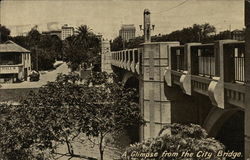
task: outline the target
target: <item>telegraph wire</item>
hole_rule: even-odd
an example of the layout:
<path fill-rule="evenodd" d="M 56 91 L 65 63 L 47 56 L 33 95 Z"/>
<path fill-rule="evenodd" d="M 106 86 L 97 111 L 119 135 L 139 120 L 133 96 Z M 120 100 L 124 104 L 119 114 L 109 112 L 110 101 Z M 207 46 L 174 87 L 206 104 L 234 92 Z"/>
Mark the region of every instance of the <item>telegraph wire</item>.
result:
<path fill-rule="evenodd" d="M 173 7 L 166 10 L 160 11 L 161 12 L 151 13 L 154 14 L 159 14 L 165 12 L 167 12 L 179 7 L 180 6 L 181 6 L 187 2 L 189 0 L 186 0 L 177 5 Z"/>

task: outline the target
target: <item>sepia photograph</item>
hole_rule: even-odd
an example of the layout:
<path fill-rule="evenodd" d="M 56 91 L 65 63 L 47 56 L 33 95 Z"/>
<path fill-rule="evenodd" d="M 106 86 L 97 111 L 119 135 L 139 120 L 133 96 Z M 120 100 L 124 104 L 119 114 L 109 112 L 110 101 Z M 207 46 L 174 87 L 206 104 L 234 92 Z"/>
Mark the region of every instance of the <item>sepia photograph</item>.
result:
<path fill-rule="evenodd" d="M 0 0 L 0 160 L 250 160 L 250 0 Z"/>

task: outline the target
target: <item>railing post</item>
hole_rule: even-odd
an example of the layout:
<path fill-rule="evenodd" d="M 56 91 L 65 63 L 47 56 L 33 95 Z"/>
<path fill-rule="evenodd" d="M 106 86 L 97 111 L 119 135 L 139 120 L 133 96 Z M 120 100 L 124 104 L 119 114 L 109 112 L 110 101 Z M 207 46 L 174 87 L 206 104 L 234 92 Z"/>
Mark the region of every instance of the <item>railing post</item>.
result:
<path fill-rule="evenodd" d="M 199 51 L 200 53 L 199 49 L 196 48 L 194 49 L 193 50 L 191 45 L 190 48 L 188 49 L 190 49 L 189 53 L 190 53 L 188 56 L 188 67 L 191 75 L 198 75 L 199 73 L 199 62 L 198 57 L 199 59 L 198 55 L 199 57 Z"/>
<path fill-rule="evenodd" d="M 237 42 L 237 40 L 219 40 L 221 41 L 217 41 L 215 45 L 215 69 L 216 69 L 215 73 L 216 77 L 220 77 L 220 79 L 224 82 L 234 82 L 234 75 L 235 77 L 234 71 L 235 73 L 234 66 L 234 58 L 233 60 L 234 54 L 234 50 L 231 48 L 229 48 L 224 46 L 228 43 Z M 218 71 L 217 69 L 218 67 Z"/>
<path fill-rule="evenodd" d="M 234 47 L 231 46 L 227 47 L 226 46 L 226 45 L 223 46 L 224 52 L 224 82 L 234 82 L 235 80 L 235 69 L 234 64 L 235 66 L 234 61 L 235 51 Z"/>
<path fill-rule="evenodd" d="M 182 73 L 185 73 L 181 76 L 180 81 L 182 89 L 183 90 L 185 94 L 189 95 L 193 94 L 191 93 L 192 91 L 191 77 L 192 73 L 192 60 L 194 60 L 194 59 L 193 55 L 191 51 L 191 47 L 192 45 L 201 44 L 199 43 L 187 43 L 186 45 L 185 43 L 184 50 L 184 66 L 187 66 L 183 68 L 186 70 Z"/>
<path fill-rule="evenodd" d="M 245 45 L 245 62 L 244 67 L 245 71 L 246 90 L 245 101 L 246 106 L 245 109 L 245 159 L 248 160 L 250 159 L 250 2 L 249 0 L 245 0 L 245 18 L 246 34 Z"/>
<path fill-rule="evenodd" d="M 164 73 L 164 79 L 166 83 L 168 86 L 172 86 L 172 75 L 171 71 L 176 68 L 173 67 L 176 66 L 176 56 L 172 55 L 175 53 L 173 53 L 171 48 L 174 46 L 178 46 L 181 44 L 178 42 L 173 42 L 175 43 L 168 44 L 166 51 L 167 59 L 167 65 L 166 69 Z"/>
<path fill-rule="evenodd" d="M 215 66 L 215 76 L 213 77 L 213 81 L 211 81 L 208 87 L 208 91 L 209 97 L 213 105 L 223 109 L 225 108 L 225 101 L 224 82 L 225 73 L 224 75 L 225 68 L 224 70 L 225 56 L 223 46 L 226 41 L 227 43 L 227 40 L 222 40 L 215 42 L 214 47 Z"/>

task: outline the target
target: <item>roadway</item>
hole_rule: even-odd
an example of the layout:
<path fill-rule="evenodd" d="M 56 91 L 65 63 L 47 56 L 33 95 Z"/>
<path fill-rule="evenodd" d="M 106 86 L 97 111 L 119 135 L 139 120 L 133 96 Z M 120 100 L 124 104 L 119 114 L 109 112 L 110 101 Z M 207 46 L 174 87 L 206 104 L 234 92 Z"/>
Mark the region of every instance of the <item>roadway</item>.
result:
<path fill-rule="evenodd" d="M 58 74 L 60 73 L 67 74 L 69 73 L 69 69 L 66 63 L 64 62 L 58 62 L 56 63 L 61 63 L 61 65 L 55 69 L 50 71 L 48 71 L 40 72 L 40 80 L 35 82 L 26 81 L 18 83 L 8 83 L 2 84 L 0 85 L 0 89 L 7 89 L 24 88 L 38 88 L 44 85 L 49 81 L 55 81 Z"/>

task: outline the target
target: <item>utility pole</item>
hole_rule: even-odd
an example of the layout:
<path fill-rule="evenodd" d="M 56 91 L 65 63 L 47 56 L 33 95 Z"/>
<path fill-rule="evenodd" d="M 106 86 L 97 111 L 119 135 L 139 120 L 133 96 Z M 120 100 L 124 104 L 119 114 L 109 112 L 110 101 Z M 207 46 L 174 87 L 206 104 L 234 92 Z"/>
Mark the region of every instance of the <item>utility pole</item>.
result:
<path fill-rule="evenodd" d="M 150 42 L 151 42 L 151 30 L 154 30 L 155 24 L 154 26 L 153 24 L 151 29 L 150 18 L 150 14 L 151 14 L 149 10 L 150 9 L 145 9 L 144 12 L 143 16 L 144 22 L 143 21 L 144 25 L 144 27 L 143 29 L 141 24 L 140 26 L 139 24 L 140 30 L 143 30 L 144 36 L 144 41 L 145 43 Z"/>

